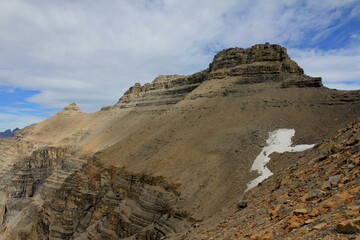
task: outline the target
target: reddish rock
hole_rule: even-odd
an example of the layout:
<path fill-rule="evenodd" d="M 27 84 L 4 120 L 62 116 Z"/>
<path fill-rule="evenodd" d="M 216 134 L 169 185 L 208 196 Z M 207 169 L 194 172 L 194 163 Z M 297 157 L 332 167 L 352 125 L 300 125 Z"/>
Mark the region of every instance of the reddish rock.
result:
<path fill-rule="evenodd" d="M 299 215 L 303 215 L 308 213 L 307 209 L 303 208 L 299 209 L 297 209 L 293 210 L 294 215 L 298 216 Z"/>
<path fill-rule="evenodd" d="M 317 208 L 313 208 L 311 212 L 309 214 L 310 217 L 315 217 L 319 215 L 319 210 Z"/>
<path fill-rule="evenodd" d="M 304 223 L 303 222 L 299 217 L 295 216 L 294 216 L 288 220 L 288 224 L 287 229 L 290 231 L 297 228 L 302 227 L 300 226 Z"/>
<path fill-rule="evenodd" d="M 278 217 L 280 208 L 281 208 L 281 204 L 278 204 L 274 210 L 270 212 L 270 215 L 271 219 L 276 219 L 274 218 Z"/>
<path fill-rule="evenodd" d="M 273 235 L 274 234 L 265 232 L 261 232 L 252 236 L 251 237 L 250 239 L 253 240 L 269 240 L 273 239 Z"/>
<path fill-rule="evenodd" d="M 307 220 L 303 223 L 308 224 L 312 223 L 316 220 L 313 219 L 309 219 Z"/>
<path fill-rule="evenodd" d="M 352 195 L 347 191 L 343 191 L 342 193 L 338 194 L 336 194 L 333 198 L 335 201 L 340 202 L 347 204 L 348 204 L 352 201 L 353 195 Z"/>
<path fill-rule="evenodd" d="M 336 225 L 336 228 L 337 232 L 345 234 L 353 234 L 360 233 L 360 218 L 355 219 L 347 220 L 341 222 Z"/>
<path fill-rule="evenodd" d="M 346 216 L 351 217 L 349 218 L 355 217 L 360 215 L 360 206 L 349 206 L 345 212 Z"/>
<path fill-rule="evenodd" d="M 324 205 L 325 208 L 331 209 L 335 208 L 337 204 L 333 201 L 327 201 Z"/>
<path fill-rule="evenodd" d="M 290 225 L 288 227 L 290 231 L 294 229 L 300 228 L 301 227 L 301 223 L 299 222 L 294 222 L 290 223 Z"/>
<path fill-rule="evenodd" d="M 327 223 L 320 223 L 316 225 L 311 229 L 317 230 L 321 230 L 327 226 Z"/>

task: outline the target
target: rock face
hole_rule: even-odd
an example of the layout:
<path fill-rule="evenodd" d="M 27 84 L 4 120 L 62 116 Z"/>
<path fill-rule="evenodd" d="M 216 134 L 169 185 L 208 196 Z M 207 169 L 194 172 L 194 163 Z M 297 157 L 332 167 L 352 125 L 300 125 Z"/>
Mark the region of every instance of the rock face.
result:
<path fill-rule="evenodd" d="M 322 87 L 321 78 L 314 78 L 304 75 L 303 69 L 298 66 L 295 62 L 290 59 L 285 48 L 277 45 L 264 44 L 266 45 L 256 45 L 248 49 L 234 48 L 224 50 L 217 54 L 214 59 L 209 68 L 210 71 L 208 79 L 219 78 L 237 77 L 239 83 L 257 83 L 267 81 L 274 81 L 281 82 L 283 87 Z"/>
<path fill-rule="evenodd" d="M 321 78 L 314 78 L 306 76 L 301 68 L 293 61 L 289 57 L 285 48 L 278 45 L 265 44 L 265 45 L 260 44 L 247 49 L 237 48 L 233 48 L 221 51 L 215 56 L 213 61 L 206 70 L 189 76 L 169 75 L 166 76 L 162 75 L 153 80 L 153 82 L 142 86 L 138 82 L 126 92 L 117 105 L 121 108 L 126 108 L 136 106 L 144 106 L 159 105 L 176 104 L 197 87 L 206 80 L 236 78 L 239 84 L 259 83 L 271 81 L 280 82 L 282 87 L 322 87 Z"/>
<path fill-rule="evenodd" d="M 285 48 L 277 45 L 264 44 L 266 45 L 256 45 L 248 49 L 236 48 L 232 48 L 224 50 L 215 55 L 214 59 L 209 68 L 211 72 L 215 73 L 221 70 L 228 74 L 222 74 L 221 77 L 234 76 L 246 76 L 266 74 L 281 74 L 292 73 L 298 75 L 303 75 L 303 70 L 293 61 L 289 57 Z"/>
<path fill-rule="evenodd" d="M 183 99 L 184 97 L 198 86 L 205 80 L 206 71 L 189 76 L 169 75 L 166 76 L 162 75 L 153 80 L 153 82 L 142 86 L 138 83 L 131 87 L 118 102 L 117 106 L 121 108 L 127 108 L 137 106 L 151 106 L 162 105 L 175 104 Z"/>
<path fill-rule="evenodd" d="M 66 187 L 60 188 L 52 200 L 45 204 L 42 219 L 44 226 L 50 227 L 39 231 L 48 231 L 50 239 L 113 239 L 133 237 L 137 239 L 158 239 L 185 229 L 187 214 L 176 209 L 176 186 L 168 185 L 161 177 L 153 177 L 144 173 L 135 175 L 118 168 L 105 168 L 94 165 L 89 165 L 66 180 Z"/>
<path fill-rule="evenodd" d="M 145 85 L 136 84 L 125 93 L 118 103 L 94 113 L 82 113 L 76 104 L 71 104 L 49 119 L 21 130 L 12 138 L 0 139 L 0 239 L 210 239 L 232 238 L 275 239 L 309 237 L 321 238 L 328 235 L 331 239 L 358 231 L 358 181 L 359 143 L 360 91 L 337 91 L 323 87 L 320 78 L 307 77 L 303 71 L 286 53 L 286 49 L 278 45 L 262 44 L 247 49 L 235 48 L 224 50 L 216 55 L 209 68 L 189 76 L 172 75 L 159 77 Z M 254 159 L 261 152 L 269 133 L 282 128 L 295 130 L 294 145 L 318 143 L 310 152 L 273 154 L 267 166 L 275 175 L 243 195 L 248 182 L 258 176 L 250 170 Z M 350 122 L 354 122 L 331 139 L 332 132 L 345 126 Z"/>

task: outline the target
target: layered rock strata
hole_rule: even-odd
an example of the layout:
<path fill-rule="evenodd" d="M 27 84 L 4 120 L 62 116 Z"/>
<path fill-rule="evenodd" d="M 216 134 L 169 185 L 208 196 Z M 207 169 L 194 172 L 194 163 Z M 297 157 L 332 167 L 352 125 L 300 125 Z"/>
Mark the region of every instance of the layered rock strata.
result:
<path fill-rule="evenodd" d="M 51 239 L 120 239 L 132 237 L 136 239 L 160 239 L 167 235 L 175 233 L 185 229 L 187 214 L 176 209 L 176 202 L 179 195 L 176 191 L 176 186 L 170 185 L 160 177 L 154 177 L 145 173 L 135 174 L 127 172 L 122 169 L 112 168 L 104 168 L 97 164 L 91 164 L 67 179 L 63 185 L 51 200 L 46 202 L 43 209 L 42 219 Z"/>
<path fill-rule="evenodd" d="M 131 87 L 118 102 L 117 106 L 121 108 L 127 108 L 137 106 L 150 106 L 174 104 L 180 101 L 202 83 L 207 80 L 216 79 L 236 79 L 236 83 L 241 84 L 248 84 L 270 82 L 275 82 L 280 83 L 280 87 L 286 88 L 293 87 L 322 87 L 321 78 L 315 78 L 304 75 L 303 69 L 298 66 L 297 63 L 290 59 L 285 48 L 278 45 L 262 44 L 258 44 L 248 49 L 234 48 L 224 50 L 216 54 L 209 68 L 198 73 L 189 76 L 171 75 L 162 75 L 153 80 L 153 82 L 142 85 L 138 83 Z"/>
<path fill-rule="evenodd" d="M 175 104 L 183 99 L 187 94 L 193 90 L 198 86 L 204 81 L 206 75 L 206 71 L 189 76 L 169 75 L 162 75 L 156 78 L 152 83 L 148 83 L 142 86 L 138 83 L 129 89 L 119 101 L 117 106 L 121 108 L 127 108 L 137 106 L 139 107 Z"/>
<path fill-rule="evenodd" d="M 188 214 L 175 208 L 179 194 L 176 190 L 176 185 L 168 184 L 162 177 L 154 177 L 145 173 L 133 174 L 118 168 L 106 168 L 91 160 L 92 164 L 86 164 L 89 160 L 81 156 L 75 155 L 69 148 L 45 147 L 38 150 L 33 151 L 31 155 L 19 161 L 8 170 L 7 175 L 1 181 L 3 188 L 1 192 L 2 202 L 0 206 L 0 218 L 3 225 L 3 230 L 7 239 L 38 239 L 115 239 L 133 237 L 144 239 L 158 239 L 167 235 L 176 233 L 188 227 Z M 15 228 L 13 221 L 16 217 L 18 219 Z M 6 193 L 10 194 L 9 198 L 5 197 Z"/>

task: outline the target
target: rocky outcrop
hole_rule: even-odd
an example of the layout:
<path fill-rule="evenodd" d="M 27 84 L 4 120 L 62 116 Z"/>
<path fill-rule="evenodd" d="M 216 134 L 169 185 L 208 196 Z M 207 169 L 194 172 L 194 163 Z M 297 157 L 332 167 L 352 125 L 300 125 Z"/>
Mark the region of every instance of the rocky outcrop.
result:
<path fill-rule="evenodd" d="M 237 70 L 239 70 L 239 75 L 267 74 L 282 73 L 293 73 L 299 75 L 304 74 L 303 70 L 293 61 L 288 56 L 286 48 L 280 46 L 275 44 L 259 44 L 247 49 L 239 48 L 232 48 L 221 51 L 215 55 L 213 62 L 209 66 L 211 72 L 215 72 L 221 70 L 233 70 L 234 67 L 238 67 L 243 66 Z M 234 73 L 234 71 L 228 71 L 229 74 Z M 257 64 L 252 66 L 251 64 Z"/>
<path fill-rule="evenodd" d="M 72 148 L 44 147 L 38 150 L 33 151 L 31 155 L 22 159 L 9 168 L 1 180 L 2 188 L 0 192 L 0 219 L 3 225 L 3 231 L 8 239 L 31 239 L 116 239 L 133 237 L 137 239 L 159 239 L 166 236 L 174 235 L 189 227 L 191 220 L 186 213 L 176 207 L 179 200 L 178 184 L 167 183 L 162 177 L 157 177 L 144 173 L 131 173 L 121 168 L 109 167 L 104 167 L 96 161 L 74 154 Z M 17 222 L 13 222 L 13 218 L 19 218 Z M 8 198 L 2 198 L 8 193 Z"/>
<path fill-rule="evenodd" d="M 25 198 L 34 196 L 39 187 L 43 185 L 47 179 L 53 172 L 57 166 L 61 164 L 61 169 L 66 167 L 64 163 L 65 158 L 68 154 L 68 149 L 59 148 L 51 147 L 47 147 L 42 149 L 34 151 L 30 157 L 24 159 L 13 166 L 12 173 L 13 176 L 10 193 L 12 198 Z"/>
<path fill-rule="evenodd" d="M 298 66 L 297 63 L 289 58 L 286 48 L 273 44 L 259 44 L 247 49 L 237 48 L 232 48 L 221 51 L 215 56 L 213 61 L 209 66 L 209 73 L 206 79 L 222 79 L 232 77 L 238 78 L 238 83 L 242 84 L 257 83 L 270 81 L 281 82 L 283 87 L 322 87 L 321 78 L 314 78 L 304 75 L 303 69 Z"/>
<path fill-rule="evenodd" d="M 206 75 L 206 71 L 204 71 L 190 76 L 168 75 L 162 75 L 153 80 L 153 82 L 141 86 L 141 84 L 137 83 L 126 92 L 123 97 L 121 97 L 116 107 L 125 108 L 134 107 L 155 106 L 164 105 L 175 104 L 183 99 L 186 95 L 192 91 L 204 81 Z"/>
<path fill-rule="evenodd" d="M 136 239 L 157 239 L 174 234 L 186 228 L 187 222 L 187 214 L 175 208 L 179 194 L 176 190 L 176 185 L 168 184 L 162 177 L 154 177 L 145 173 L 137 174 L 129 173 L 123 169 L 102 167 L 97 164 L 91 164 L 68 178 L 52 199 L 45 202 L 41 222 L 44 223 L 40 232 L 47 231 L 51 239 L 120 239 L 132 237 Z"/>
<path fill-rule="evenodd" d="M 42 232 L 42 236 L 36 236 L 29 238 L 28 233 L 36 234 L 30 230 L 40 225 L 38 215 L 44 201 L 51 198 L 64 182 L 66 178 L 83 165 L 87 161 L 78 157 L 72 153 L 70 148 L 55 147 L 49 146 L 47 147 L 41 147 L 33 151 L 28 147 L 31 153 L 13 155 L 12 157 L 18 161 L 13 160 L 12 164 L 7 167 L 7 171 L 4 172 L 0 179 L 1 188 L 0 189 L 0 199 L 1 197 L 0 208 L 6 209 L 0 213 L 3 226 L 1 233 L 6 235 L 8 240 L 12 235 L 16 239 L 42 239 L 47 234 Z M 16 223 L 12 222 L 14 218 L 19 218 Z"/>
<path fill-rule="evenodd" d="M 75 104 L 77 103 L 72 103 L 70 104 L 66 107 L 65 107 L 63 111 L 76 111 L 74 112 L 80 111 L 80 108 Z"/>
<path fill-rule="evenodd" d="M 321 78 L 314 78 L 305 75 L 302 69 L 288 56 L 286 48 L 273 44 L 259 44 L 247 49 L 237 48 L 232 48 L 224 50 L 216 54 L 209 68 L 198 73 L 189 76 L 171 75 L 162 75 L 158 77 L 151 82 L 144 85 L 137 83 L 126 92 L 120 99 L 116 107 L 122 108 L 167 105 L 176 104 L 205 81 L 217 79 L 236 79 L 238 84 L 250 84 L 268 82 L 278 82 L 282 88 L 301 87 L 322 87 Z"/>

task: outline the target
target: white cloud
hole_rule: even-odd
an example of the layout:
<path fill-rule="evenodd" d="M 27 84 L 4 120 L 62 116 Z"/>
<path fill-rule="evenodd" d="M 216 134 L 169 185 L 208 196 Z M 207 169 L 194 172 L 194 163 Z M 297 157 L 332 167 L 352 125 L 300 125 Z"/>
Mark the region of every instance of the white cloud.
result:
<path fill-rule="evenodd" d="M 289 47 L 295 48 L 305 41 L 315 44 L 330 31 L 334 21 L 343 18 L 344 10 L 356 4 L 356 0 L 341 1 L 331 0 L 325 4 L 315 1 L 301 1 L 285 0 L 274 3 L 269 1 L 233 0 L 222 1 L 212 0 L 189 1 L 159 0 L 150 1 L 144 0 L 73 1 L 2 0 L 0 4 L 0 85 L 33 89 L 41 92 L 28 100 L 46 107 L 63 107 L 71 102 L 77 102 L 84 111 L 97 111 L 101 106 L 115 103 L 124 91 L 136 82 L 148 82 L 160 74 L 190 74 L 206 68 L 211 60 L 215 51 L 234 46 L 247 47 L 260 42 L 279 43 Z M 336 61 L 325 61 L 329 54 L 310 50 L 302 54 L 297 54 L 299 61 L 308 59 L 317 64 L 300 63 L 307 73 L 322 76 L 330 82 L 340 85 L 344 75 L 344 67 L 336 67 Z M 354 69 L 350 70 L 349 80 L 360 76 Z M 351 57 L 339 51 L 338 57 L 344 57 L 344 62 L 350 61 Z M 352 59 L 358 60 L 359 52 Z"/>
<path fill-rule="evenodd" d="M 16 114 L 0 113 L 0 117 L 1 121 L 0 122 L 0 132 L 10 129 L 12 130 L 18 127 L 23 128 L 34 123 L 36 123 L 41 121 L 45 118 L 39 116 L 35 116 L 30 114 L 27 114 L 27 112 L 22 113 L 24 114 Z"/>
<path fill-rule="evenodd" d="M 337 49 L 328 51 L 312 50 L 307 50 L 289 49 L 289 52 L 292 57 L 304 70 L 306 74 L 313 76 L 322 77 L 324 85 L 330 88 L 334 88 L 346 90 L 353 89 L 360 89 L 360 47 L 347 49 Z"/>

